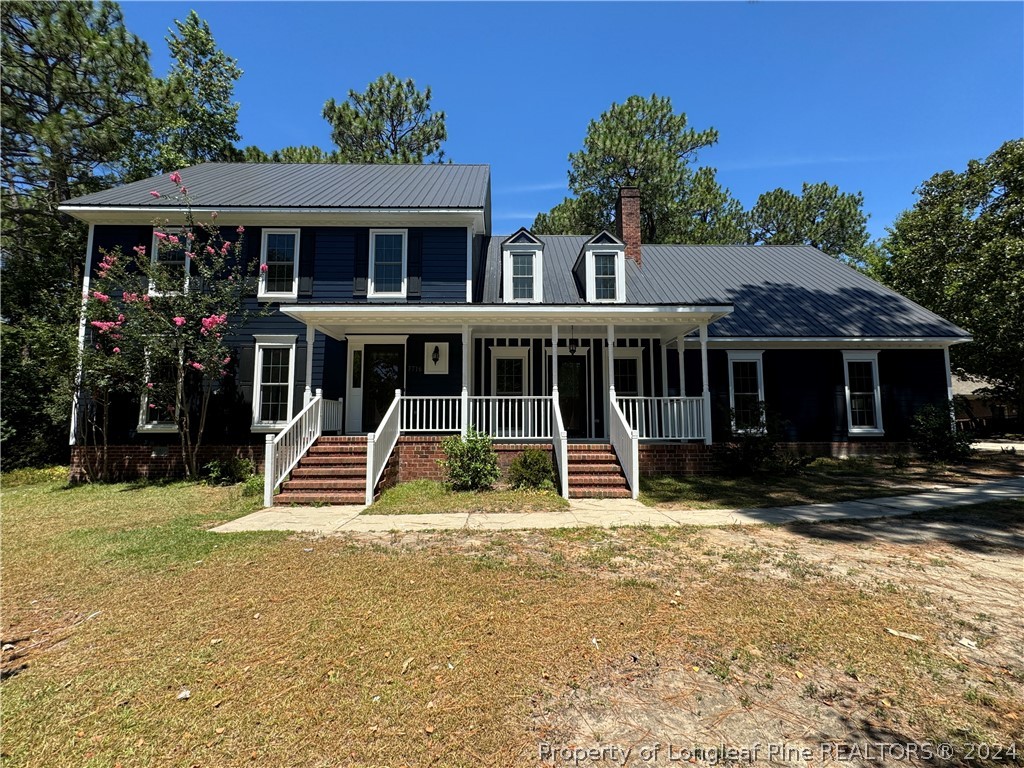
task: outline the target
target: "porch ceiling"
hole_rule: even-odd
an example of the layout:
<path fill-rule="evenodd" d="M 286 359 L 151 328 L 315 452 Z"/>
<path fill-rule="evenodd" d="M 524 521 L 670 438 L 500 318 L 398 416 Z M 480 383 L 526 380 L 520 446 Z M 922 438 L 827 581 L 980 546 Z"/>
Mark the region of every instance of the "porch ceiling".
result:
<path fill-rule="evenodd" d="M 548 334 L 552 325 L 559 325 L 561 335 L 568 333 L 567 326 L 574 326 L 573 335 L 604 335 L 608 325 L 614 326 L 617 332 L 659 336 L 667 339 L 694 331 L 705 323 L 710 324 L 732 312 L 732 305 L 635 306 L 611 305 L 580 306 L 476 305 L 368 305 L 293 305 L 281 307 L 281 312 L 311 326 L 327 335 L 340 340 L 348 334 L 360 333 L 459 332 L 465 324 L 475 336 L 485 333 L 501 335 L 512 333 Z"/>

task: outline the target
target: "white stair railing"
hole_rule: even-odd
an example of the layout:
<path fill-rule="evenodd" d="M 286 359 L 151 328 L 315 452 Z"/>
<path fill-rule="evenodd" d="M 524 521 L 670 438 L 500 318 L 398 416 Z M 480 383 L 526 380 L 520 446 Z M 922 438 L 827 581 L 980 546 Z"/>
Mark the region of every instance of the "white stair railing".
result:
<path fill-rule="evenodd" d="M 639 481 L 638 432 L 631 428 L 617 402 L 615 397 L 612 393 L 609 404 L 609 439 L 621 465 L 633 499 L 638 497 Z"/>
<path fill-rule="evenodd" d="M 703 398 L 659 397 L 616 397 L 617 401 L 630 427 L 637 432 L 641 439 L 694 440 L 704 438 L 704 419 Z"/>
<path fill-rule="evenodd" d="M 394 400 L 380 423 L 376 432 L 367 435 L 366 490 L 366 506 L 373 504 L 374 492 L 393 450 L 401 432 L 400 408 L 402 400 L 401 390 L 396 390 Z"/>
<path fill-rule="evenodd" d="M 567 434 L 560 411 L 557 389 L 555 389 L 551 397 L 554 428 L 552 434 L 552 444 L 555 461 L 559 476 L 559 485 L 563 498 L 568 499 L 569 495 L 568 479 Z"/>
<path fill-rule="evenodd" d="M 517 438 L 522 439 L 553 439 L 552 409 L 549 404 L 551 396 L 468 396 L 469 412 L 468 426 L 497 439 Z"/>
<path fill-rule="evenodd" d="M 426 433 L 443 432 L 460 432 L 462 425 L 462 396 L 412 396 L 404 395 L 401 401 L 401 431 Z"/>
<path fill-rule="evenodd" d="M 264 465 L 264 507 L 272 506 L 274 489 L 281 483 L 324 431 L 337 431 L 341 429 L 342 401 L 324 401 L 322 389 L 317 389 L 315 395 L 303 409 L 276 435 L 270 434 L 266 435 Z"/>

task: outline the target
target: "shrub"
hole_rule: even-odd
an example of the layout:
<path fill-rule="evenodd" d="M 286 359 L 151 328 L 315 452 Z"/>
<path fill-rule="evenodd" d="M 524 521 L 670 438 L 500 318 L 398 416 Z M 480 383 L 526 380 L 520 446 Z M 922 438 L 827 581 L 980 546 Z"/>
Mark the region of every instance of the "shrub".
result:
<path fill-rule="evenodd" d="M 497 454 L 494 450 L 490 437 L 471 428 L 464 439 L 456 435 L 442 440 L 442 449 L 446 458 L 438 462 L 445 473 L 445 485 L 452 490 L 482 490 L 490 488 L 500 476 Z"/>
<path fill-rule="evenodd" d="M 759 427 L 739 432 L 730 443 L 718 445 L 714 451 L 719 468 L 725 473 L 736 476 L 747 476 L 762 472 L 768 472 L 778 475 L 795 475 L 813 461 L 813 457 L 804 457 L 788 451 L 783 451 L 778 445 L 780 437 L 783 433 L 785 425 L 776 415 L 766 411 L 761 403 L 761 418 Z"/>
<path fill-rule="evenodd" d="M 261 474 L 252 474 L 242 482 L 242 497 L 257 497 L 262 498 L 264 490 L 264 476 Z"/>
<path fill-rule="evenodd" d="M 953 427 L 953 410 L 951 404 L 945 407 L 936 405 L 926 405 L 915 414 L 911 426 L 911 443 L 920 456 L 931 461 L 959 460 L 969 456 L 970 450 L 970 435 Z"/>
<path fill-rule="evenodd" d="M 248 480 L 255 472 L 255 465 L 251 460 L 238 457 L 232 457 L 225 460 L 214 460 L 203 466 L 204 474 L 208 483 L 212 485 L 234 484 Z"/>
<path fill-rule="evenodd" d="M 509 468 L 508 477 L 510 486 L 514 489 L 554 489 L 554 475 L 552 459 L 551 455 L 546 451 L 535 448 L 527 448 L 514 459 Z"/>

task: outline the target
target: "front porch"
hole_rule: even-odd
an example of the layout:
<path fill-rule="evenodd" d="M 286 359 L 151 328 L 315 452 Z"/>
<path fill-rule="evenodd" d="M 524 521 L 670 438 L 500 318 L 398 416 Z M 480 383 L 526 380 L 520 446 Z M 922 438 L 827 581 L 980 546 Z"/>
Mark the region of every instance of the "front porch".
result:
<path fill-rule="evenodd" d="M 497 441 L 551 446 L 560 490 L 567 499 L 575 484 L 570 476 L 570 443 L 588 443 L 606 447 L 619 468 L 627 494 L 635 498 L 639 489 L 641 443 L 711 443 L 706 327 L 729 311 L 729 307 L 431 307 L 412 313 L 412 307 L 295 307 L 282 310 L 307 323 L 306 383 L 313 381 L 313 347 L 318 332 L 332 341 L 333 355 L 324 354 L 324 379 L 330 367 L 335 367 L 334 380 L 345 383 L 336 389 L 334 409 L 343 415 L 339 434 L 366 437 L 366 499 L 369 504 L 400 438 L 482 432 Z M 699 369 L 681 353 L 687 336 L 696 336 L 701 354 Z M 279 465 L 274 478 L 268 469 L 268 490 L 276 487 L 292 468 Z M 304 412 L 318 399 L 307 387 Z M 276 438 L 268 438 L 268 451 L 291 429 L 286 427 Z M 588 495 L 597 495 L 610 475 L 605 475 Z M 479 321 L 452 326 L 453 319 Z M 699 380 L 701 396 L 691 394 Z"/>

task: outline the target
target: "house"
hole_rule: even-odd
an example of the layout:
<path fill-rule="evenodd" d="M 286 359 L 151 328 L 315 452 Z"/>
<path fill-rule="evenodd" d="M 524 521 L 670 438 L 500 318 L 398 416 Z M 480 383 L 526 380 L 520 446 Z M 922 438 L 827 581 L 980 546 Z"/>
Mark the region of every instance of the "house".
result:
<path fill-rule="evenodd" d="M 990 435 L 1018 430 L 1020 425 L 1018 409 L 1014 403 L 998 396 L 983 379 L 967 375 L 954 375 L 952 382 L 953 398 L 956 410 L 956 420 L 958 428 L 980 434 Z"/>
<path fill-rule="evenodd" d="M 246 226 L 246 258 L 275 268 L 264 273 L 253 301 L 273 307 L 237 338 L 239 369 L 206 433 L 210 457 L 240 452 L 264 460 L 269 488 L 282 487 L 278 502 L 369 501 L 382 485 L 415 477 L 437 477 L 441 437 L 474 427 L 493 436 L 504 463 L 527 443 L 551 450 L 564 495 L 635 496 L 642 474 L 703 472 L 712 468 L 712 445 L 759 425 L 764 404 L 785 422 L 786 440 L 802 451 L 841 455 L 892 449 L 906 441 L 912 416 L 923 404 L 948 402 L 951 396 L 948 349 L 970 339 L 963 330 L 811 247 L 659 245 L 640 242 L 640 193 L 628 188 L 620 191 L 615 230 L 567 236 L 492 233 L 489 167 L 482 165 L 315 165 L 207 163 L 183 170 L 199 221 L 215 210 L 223 227 Z M 176 190 L 164 176 L 69 200 L 61 209 L 89 224 L 86 289 L 101 250 L 152 243 L 154 218 L 181 220 L 181 210 L 165 202 Z M 124 404 L 110 426 L 115 463 L 125 475 L 172 473 L 176 462 L 175 424 L 156 420 L 137 402 Z M 77 467 L 86 450 L 74 425 L 71 437 Z"/>

